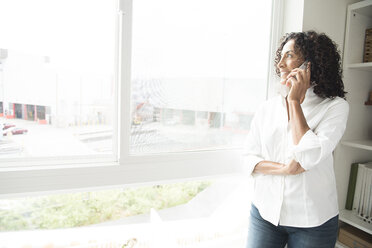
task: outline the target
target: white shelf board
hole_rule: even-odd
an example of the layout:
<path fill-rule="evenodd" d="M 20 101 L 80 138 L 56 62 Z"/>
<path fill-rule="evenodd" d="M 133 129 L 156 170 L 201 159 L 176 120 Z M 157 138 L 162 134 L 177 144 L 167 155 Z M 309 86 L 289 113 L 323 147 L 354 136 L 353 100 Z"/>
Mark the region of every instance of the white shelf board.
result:
<path fill-rule="evenodd" d="M 336 241 L 336 243 L 335 248 L 349 248 L 349 247 L 345 245 L 338 241 Z"/>
<path fill-rule="evenodd" d="M 372 62 L 368 62 L 364 63 L 357 63 L 347 64 L 346 68 L 347 67 L 349 69 L 361 70 L 366 71 L 372 71 Z"/>
<path fill-rule="evenodd" d="M 354 11 L 360 14 L 367 16 L 372 16 L 372 0 L 364 0 L 366 1 L 362 1 L 349 5 L 349 10 Z"/>
<path fill-rule="evenodd" d="M 350 210 L 349 210 L 344 209 L 340 211 L 339 216 L 339 220 L 343 222 L 353 226 L 359 229 L 372 235 L 372 224 L 369 224 L 361 219 L 357 216 L 356 217 L 356 213 Z"/>
<path fill-rule="evenodd" d="M 368 150 L 371 150 L 372 152 L 372 140 L 356 140 L 352 141 L 343 141 L 340 143 L 346 146 L 357 148 Z"/>

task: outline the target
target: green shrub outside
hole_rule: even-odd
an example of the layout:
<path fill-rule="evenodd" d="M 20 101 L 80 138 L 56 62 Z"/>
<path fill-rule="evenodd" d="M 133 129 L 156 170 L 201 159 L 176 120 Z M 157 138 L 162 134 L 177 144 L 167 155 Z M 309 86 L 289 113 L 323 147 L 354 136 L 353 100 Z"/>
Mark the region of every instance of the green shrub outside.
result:
<path fill-rule="evenodd" d="M 45 196 L 41 197 L 30 197 L 18 199 L 0 200 L 0 231 L 66 228 L 83 226 L 102 223 L 102 222 L 116 220 L 130 216 L 148 213 L 152 207 L 158 210 L 176 206 L 186 203 L 211 184 L 211 182 L 190 182 L 173 184 L 150 186 L 138 188 L 131 188 L 99 191 Z"/>

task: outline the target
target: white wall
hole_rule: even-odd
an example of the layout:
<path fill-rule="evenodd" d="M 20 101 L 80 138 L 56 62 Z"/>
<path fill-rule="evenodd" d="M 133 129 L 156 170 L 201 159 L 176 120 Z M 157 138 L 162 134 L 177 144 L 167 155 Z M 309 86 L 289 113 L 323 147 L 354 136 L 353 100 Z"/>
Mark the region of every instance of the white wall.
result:
<path fill-rule="evenodd" d="M 357 0 L 304 0 L 304 6 L 303 25 L 302 29 L 305 31 L 310 30 L 314 30 L 318 32 L 324 32 L 333 40 L 339 45 L 339 50 L 343 53 L 344 36 L 345 34 L 346 16 L 347 8 L 348 4 L 358 2 Z"/>
<path fill-rule="evenodd" d="M 347 4 L 358 2 L 358 0 L 284 0 L 283 7 L 284 7 L 283 20 L 282 33 L 297 32 L 301 31 L 314 30 L 318 32 L 324 32 L 340 46 L 341 53 L 343 51 L 344 35 L 345 31 Z"/>
<path fill-rule="evenodd" d="M 293 32 L 298 32 L 302 31 L 303 21 L 304 4 L 304 0 L 284 0 L 283 5 L 283 17 L 282 32 L 283 34 Z"/>

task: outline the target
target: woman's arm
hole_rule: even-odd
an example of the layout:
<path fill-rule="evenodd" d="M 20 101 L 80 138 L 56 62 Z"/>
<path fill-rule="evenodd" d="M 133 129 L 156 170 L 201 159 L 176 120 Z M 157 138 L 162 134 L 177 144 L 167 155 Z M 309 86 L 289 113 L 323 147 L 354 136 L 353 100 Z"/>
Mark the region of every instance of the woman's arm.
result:
<path fill-rule="evenodd" d="M 304 101 L 306 92 L 310 85 L 310 62 L 305 70 L 303 70 L 298 68 L 293 70 L 287 77 L 291 85 L 291 89 L 287 98 L 287 104 L 289 117 L 289 121 L 291 125 L 292 132 L 292 136 L 294 145 L 297 145 L 306 132 L 310 129 L 303 113 L 302 108 L 300 104 Z"/>
<path fill-rule="evenodd" d="M 304 115 L 299 101 L 295 100 L 288 100 L 288 106 L 290 119 L 290 123 L 292 131 L 292 137 L 294 146 L 295 145 L 297 145 L 306 132 L 310 129 L 308 125 Z"/>
<path fill-rule="evenodd" d="M 271 161 L 265 161 L 267 160 L 257 163 L 253 171 L 255 173 L 257 173 L 269 175 L 295 175 L 301 173 L 305 171 L 300 165 L 299 163 L 294 160 L 287 164 L 283 164 Z"/>
<path fill-rule="evenodd" d="M 294 146 L 293 153 L 295 160 L 299 162 L 301 166 L 306 170 L 310 170 L 319 164 L 324 159 L 332 155 L 332 153 L 342 136 L 345 130 L 349 111 L 349 106 L 347 102 L 341 99 L 335 99 L 333 104 L 328 108 L 322 119 L 314 131 L 309 129 L 300 104 L 303 102 L 307 88 L 310 82 L 310 73 L 309 68 L 305 71 L 299 69 L 295 69 L 289 74 L 287 82 L 289 81 L 292 86 L 287 98 L 288 102 L 288 111 L 290 118 Z"/>

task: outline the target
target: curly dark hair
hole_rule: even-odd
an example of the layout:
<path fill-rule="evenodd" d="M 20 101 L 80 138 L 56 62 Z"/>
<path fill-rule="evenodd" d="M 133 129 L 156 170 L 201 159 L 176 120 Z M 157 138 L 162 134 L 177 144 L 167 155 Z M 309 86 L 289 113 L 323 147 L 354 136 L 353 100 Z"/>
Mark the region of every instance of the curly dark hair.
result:
<path fill-rule="evenodd" d="M 294 40 L 295 44 L 295 51 L 302 55 L 304 59 L 311 62 L 311 83 L 314 87 L 314 93 L 323 98 L 330 98 L 332 99 L 338 96 L 345 99 L 345 95 L 344 86 L 342 79 L 341 59 L 337 44 L 330 39 L 326 34 L 313 31 L 308 31 L 306 32 L 294 32 L 287 34 L 281 39 L 281 43 L 276 52 L 275 65 L 277 75 L 280 76 L 280 72 L 277 66 L 281 58 L 281 53 L 284 46 L 289 40 Z"/>

